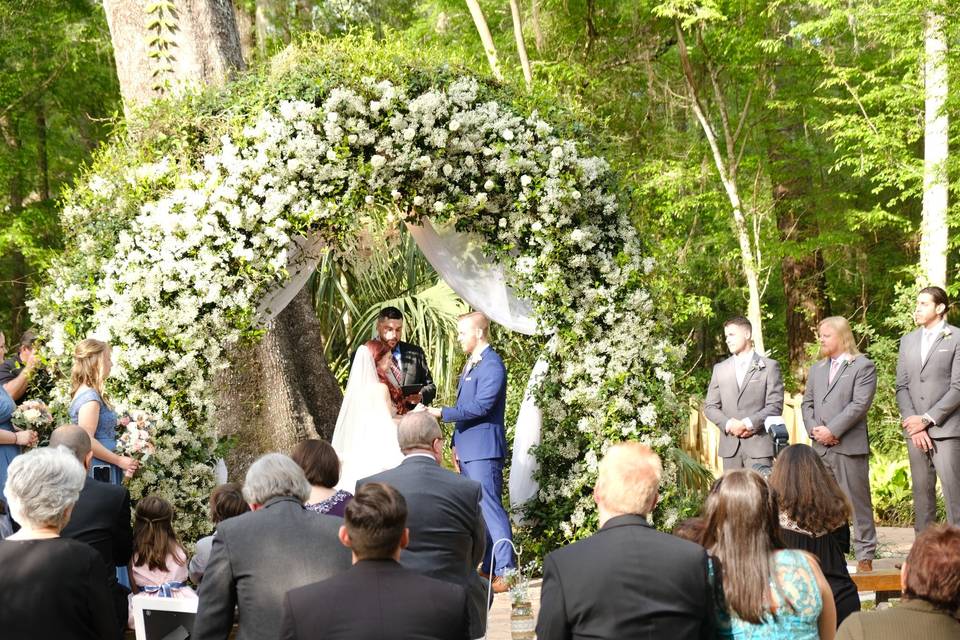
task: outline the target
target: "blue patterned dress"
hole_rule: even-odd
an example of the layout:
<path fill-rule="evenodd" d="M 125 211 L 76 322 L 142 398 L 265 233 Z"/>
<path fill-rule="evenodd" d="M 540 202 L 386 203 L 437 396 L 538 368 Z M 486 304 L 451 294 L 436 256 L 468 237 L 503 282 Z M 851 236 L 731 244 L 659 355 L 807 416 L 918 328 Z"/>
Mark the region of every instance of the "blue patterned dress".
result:
<path fill-rule="evenodd" d="M 81 407 L 90 402 L 97 402 L 100 408 L 97 427 L 93 438 L 110 451 L 114 451 L 116 446 L 116 437 L 117 415 L 103 400 L 97 391 L 89 387 L 77 393 L 70 405 L 68 412 L 71 420 L 74 424 L 78 424 L 79 412 Z M 108 466 L 111 470 L 110 478 L 112 484 L 122 484 L 122 470 L 118 467 L 94 457 L 91 464 L 90 475 L 93 476 L 94 469 L 99 466 Z"/>
<path fill-rule="evenodd" d="M 775 553 L 774 573 L 771 577 L 769 585 L 777 606 L 776 614 L 767 614 L 761 624 L 745 622 L 721 607 L 717 607 L 718 623 L 718 639 L 727 640 L 819 640 L 818 622 L 823 606 L 820 590 L 812 567 L 804 554 L 796 550 L 782 550 Z"/>
<path fill-rule="evenodd" d="M 0 384 L 0 429 L 13 433 L 14 429 L 11 420 L 12 415 L 16 408 L 16 403 Z M 20 446 L 13 444 L 0 445 L 0 493 L 5 485 L 8 465 L 20 452 Z"/>

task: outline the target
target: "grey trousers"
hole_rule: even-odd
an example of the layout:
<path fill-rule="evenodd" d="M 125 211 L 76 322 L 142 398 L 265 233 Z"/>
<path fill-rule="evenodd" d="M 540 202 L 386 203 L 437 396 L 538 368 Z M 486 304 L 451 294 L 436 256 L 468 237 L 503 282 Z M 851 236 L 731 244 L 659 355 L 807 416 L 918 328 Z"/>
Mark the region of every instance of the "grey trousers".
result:
<path fill-rule="evenodd" d="M 871 560 L 875 558 L 878 541 L 872 506 L 869 477 L 869 455 L 846 455 L 837 453 L 832 449 L 828 449 L 822 459 L 844 492 L 850 500 L 853 507 L 854 522 L 852 539 L 854 552 L 857 560 Z"/>
<path fill-rule="evenodd" d="M 929 452 L 922 452 L 915 447 L 911 439 L 906 438 L 910 465 L 915 516 L 915 530 L 919 533 L 929 526 L 936 523 L 936 481 L 939 476 L 942 493 L 945 499 L 948 523 L 960 527 L 960 438 L 933 439 L 934 449 Z"/>
<path fill-rule="evenodd" d="M 742 446 L 733 457 L 726 457 L 722 458 L 723 462 L 723 470 L 726 471 L 743 468 L 754 469 L 755 465 L 760 466 L 764 466 L 768 468 L 772 468 L 773 462 L 773 457 L 752 457 L 745 455 Z"/>

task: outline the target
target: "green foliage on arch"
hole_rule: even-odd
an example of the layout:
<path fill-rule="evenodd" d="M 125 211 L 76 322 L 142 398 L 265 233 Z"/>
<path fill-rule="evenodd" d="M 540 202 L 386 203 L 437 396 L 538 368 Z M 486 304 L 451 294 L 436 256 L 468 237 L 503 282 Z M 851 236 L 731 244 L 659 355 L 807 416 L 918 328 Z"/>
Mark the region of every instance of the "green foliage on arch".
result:
<path fill-rule="evenodd" d="M 684 415 L 672 387 L 681 350 L 668 341 L 655 295 L 649 289 L 653 265 L 617 199 L 618 181 L 603 159 L 584 153 L 587 136 L 561 102 L 540 96 L 517 95 L 444 62 L 441 53 L 347 37 L 334 43 L 310 42 L 289 49 L 225 89 L 158 104 L 135 119 L 100 152 L 82 180 L 67 196 L 64 223 L 70 247 L 51 271 L 51 281 L 32 303 L 32 313 L 65 371 L 75 342 L 93 334 L 115 345 L 112 396 L 160 417 L 157 455 L 130 487 L 135 497 L 157 490 L 178 505 L 178 526 L 187 538 L 205 530 L 205 504 L 212 482 L 211 463 L 216 453 L 211 382 L 229 344 L 257 338 L 256 303 L 286 280 L 287 246 L 298 235 L 319 234 L 334 251 L 350 252 L 364 217 L 386 215 L 396 220 L 454 222 L 458 229 L 484 238 L 489 254 L 503 264 L 517 290 L 529 296 L 542 328 L 557 335 L 544 354 L 550 369 L 538 387 L 544 418 L 539 495 L 528 511 L 535 534 L 549 547 L 590 533 L 596 523 L 590 495 L 599 457 L 611 442 L 639 438 L 665 455 L 676 440 Z M 682 502 L 673 457 L 666 455 L 660 523 L 670 524 Z"/>

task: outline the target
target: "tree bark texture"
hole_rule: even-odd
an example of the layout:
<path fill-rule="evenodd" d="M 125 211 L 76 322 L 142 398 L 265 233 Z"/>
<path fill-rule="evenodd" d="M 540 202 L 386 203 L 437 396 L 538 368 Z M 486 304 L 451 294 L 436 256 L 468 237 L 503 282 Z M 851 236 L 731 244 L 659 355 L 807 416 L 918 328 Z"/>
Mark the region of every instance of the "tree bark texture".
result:
<path fill-rule="evenodd" d="M 518 0 L 510 0 L 510 4 L 516 43 L 519 56 L 526 85 L 528 89 L 532 88 L 532 74 L 523 35 L 522 26 L 522 20 Z"/>
<path fill-rule="evenodd" d="M 948 231 L 947 221 L 948 205 L 948 181 L 947 164 L 949 152 L 949 120 L 947 111 L 948 79 L 947 41 L 944 16 L 931 11 L 926 17 L 924 38 L 925 42 L 925 58 L 924 75 L 925 97 L 924 170 L 924 183 L 920 250 L 921 286 L 945 286 L 947 269 Z"/>
<path fill-rule="evenodd" d="M 234 71 L 244 68 L 239 35 L 231 0 L 172 0 L 154 3 L 154 13 L 147 13 L 148 4 L 137 0 L 103 0 L 113 43 L 118 76 L 125 109 L 150 102 L 169 88 L 175 91 L 189 87 L 222 85 Z"/>
<path fill-rule="evenodd" d="M 230 355 L 230 367 L 221 373 L 215 383 L 218 393 L 215 422 L 221 436 L 235 436 L 236 444 L 228 456 L 227 465 L 231 481 L 242 481 L 248 467 L 258 456 L 271 451 L 288 453 L 299 441 L 310 438 L 331 438 L 342 401 L 342 393 L 324 358 L 318 323 L 312 303 L 309 287 L 305 287 L 268 327 L 266 334 L 258 345 L 236 348 Z"/>
<path fill-rule="evenodd" d="M 484 14 L 478 0 L 465 0 L 467 4 L 476 27 L 485 51 L 491 71 L 495 79 L 499 82 L 503 82 L 503 76 L 499 64 L 496 48 Z"/>

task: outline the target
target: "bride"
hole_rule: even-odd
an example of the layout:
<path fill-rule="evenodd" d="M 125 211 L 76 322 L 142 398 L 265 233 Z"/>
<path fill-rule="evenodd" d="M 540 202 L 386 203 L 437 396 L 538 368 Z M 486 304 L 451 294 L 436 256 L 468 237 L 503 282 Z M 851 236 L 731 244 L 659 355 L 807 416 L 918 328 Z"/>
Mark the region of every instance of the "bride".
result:
<path fill-rule="evenodd" d="M 332 440 L 332 445 L 341 459 L 341 472 L 337 488 L 353 493 L 358 480 L 399 465 L 403 458 L 399 448 L 397 437 L 398 406 L 402 407 L 402 392 L 388 383 L 386 377 L 393 363 L 393 357 L 389 345 L 378 340 L 370 340 L 357 350 L 354 358 Z"/>

